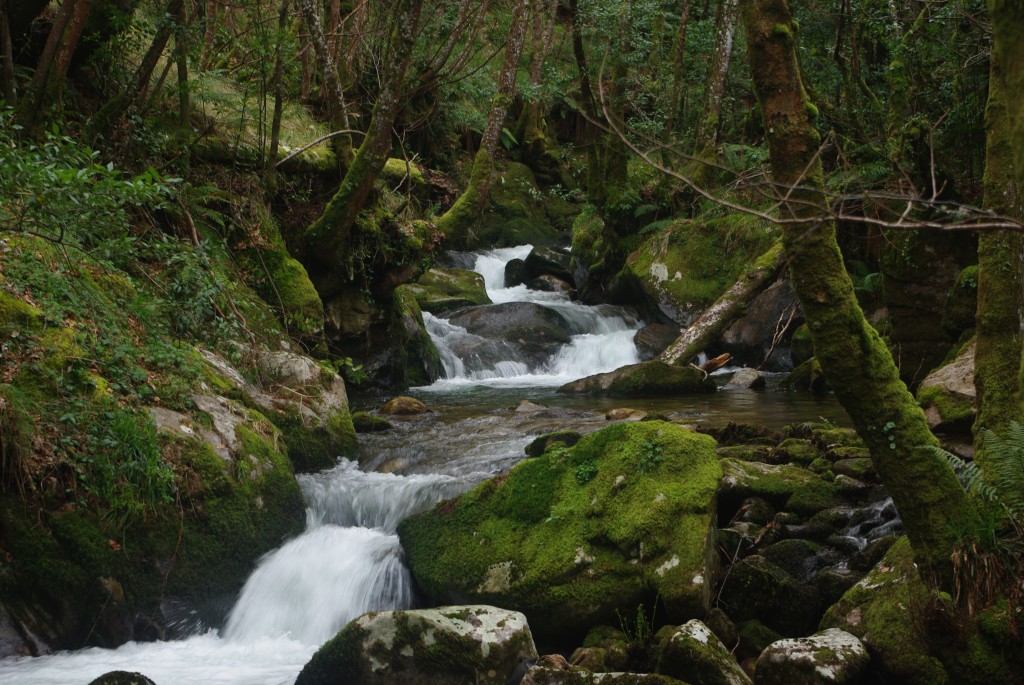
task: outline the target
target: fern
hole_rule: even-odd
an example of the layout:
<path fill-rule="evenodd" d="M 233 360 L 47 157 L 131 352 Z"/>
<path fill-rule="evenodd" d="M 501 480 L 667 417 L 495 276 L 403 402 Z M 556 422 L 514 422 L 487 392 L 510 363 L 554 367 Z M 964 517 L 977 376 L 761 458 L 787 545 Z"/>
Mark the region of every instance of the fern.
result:
<path fill-rule="evenodd" d="M 655 221 L 648 224 L 641 228 L 638 233 L 641 235 L 647 235 L 668 227 L 673 223 L 673 219 L 669 218 Z"/>

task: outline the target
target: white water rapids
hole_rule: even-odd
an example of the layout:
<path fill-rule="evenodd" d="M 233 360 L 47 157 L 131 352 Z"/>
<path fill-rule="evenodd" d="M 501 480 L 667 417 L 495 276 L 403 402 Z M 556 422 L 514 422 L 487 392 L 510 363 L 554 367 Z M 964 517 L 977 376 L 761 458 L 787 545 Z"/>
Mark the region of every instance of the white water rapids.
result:
<path fill-rule="evenodd" d="M 403 475 L 360 471 L 356 464 L 346 461 L 327 471 L 298 478 L 308 506 L 306 532 L 261 559 L 240 594 L 223 629 L 177 641 L 127 644 L 115 650 L 92 648 L 37 657 L 0 659 L 0 683 L 27 685 L 84 685 L 105 672 L 121 670 L 142 672 L 159 685 L 289 685 L 318 647 L 349 621 L 367 611 L 412 606 L 412 583 L 395 530 L 402 519 L 461 493 L 521 458 L 527 435 L 493 433 L 494 421 L 485 420 L 461 431 L 463 445 L 457 436 L 441 442 L 449 447 L 445 460 L 427 459 L 418 474 Z M 534 302 L 557 309 L 579 334 L 541 366 L 533 368 L 517 360 L 512 346 L 491 360 L 458 359 L 446 342 L 469 334 L 439 318 L 427 318 L 443 357 L 449 377 L 430 387 L 432 391 L 467 384 L 552 385 L 638 361 L 632 339 L 640 323 L 621 307 L 588 307 L 570 302 L 565 295 L 532 291 L 523 286 L 504 288 L 504 267 L 509 260 L 527 256 L 530 246 L 491 251 L 478 258 L 476 269 L 484 276 L 491 299 L 496 303 L 516 301 Z M 400 463 L 411 450 L 397 435 L 394 446 L 379 445 L 370 465 Z"/>

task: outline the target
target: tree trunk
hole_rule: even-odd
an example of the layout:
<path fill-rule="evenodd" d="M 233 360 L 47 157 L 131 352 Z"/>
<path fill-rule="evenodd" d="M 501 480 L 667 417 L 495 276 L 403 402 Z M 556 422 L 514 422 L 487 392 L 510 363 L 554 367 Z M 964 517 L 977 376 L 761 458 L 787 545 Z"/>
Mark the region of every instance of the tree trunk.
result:
<path fill-rule="evenodd" d="M 749 271 L 743 275 L 687 328 L 681 334 L 658 358 L 662 361 L 669 364 L 685 363 L 704 350 L 720 336 L 724 330 L 744 313 L 749 302 L 776 279 L 784 261 L 781 243 L 775 243 L 771 248 L 758 258 Z"/>
<path fill-rule="evenodd" d="M 299 0 L 299 5 L 305 26 L 307 30 L 318 61 L 320 65 L 323 81 L 323 89 L 326 95 L 330 124 L 334 131 L 351 129 L 343 92 L 335 63 L 322 25 L 319 9 L 319 0 Z M 332 145 L 338 158 L 339 165 L 344 169 L 350 164 L 352 157 L 352 141 L 350 135 L 342 135 L 332 138 Z"/>
<path fill-rule="evenodd" d="M 497 91 L 493 99 L 480 147 L 475 157 L 469 184 L 464 192 L 447 212 L 438 219 L 437 228 L 450 242 L 460 245 L 465 244 L 487 201 L 489 194 L 490 178 L 494 163 L 494 157 L 509 106 L 514 98 L 520 58 L 523 50 L 528 22 L 531 0 L 516 0 L 502 67 L 498 78 Z"/>
<path fill-rule="evenodd" d="M 798 66 L 793 19 L 785 0 L 745 0 L 743 14 L 752 79 L 764 120 L 773 178 L 785 200 L 782 205 L 782 236 L 793 285 L 807 319 L 817 358 L 832 387 L 870 450 L 875 467 L 892 496 L 903 521 L 923 576 L 952 590 L 951 554 L 959 533 L 975 523 L 977 514 L 949 465 L 925 447 L 937 445 L 922 412 L 900 378 L 891 355 L 859 307 L 836 241 L 834 223 L 821 217 L 823 174 L 817 151 L 820 140 L 810 118 L 806 96 Z"/>
<path fill-rule="evenodd" d="M 3 68 L 0 74 L 0 80 L 3 96 L 8 106 L 17 106 L 16 86 L 13 57 L 13 43 L 6 5 L 7 0 L 0 0 L 0 57 L 3 61 Z"/>
<path fill-rule="evenodd" d="M 691 0 L 682 0 L 680 6 L 676 39 L 671 53 L 672 73 L 669 113 L 665 126 L 665 137 L 670 140 L 678 127 L 682 117 L 683 99 L 682 93 L 685 76 L 684 66 L 687 29 L 691 5 Z"/>
<path fill-rule="evenodd" d="M 30 85 L 16 112 L 16 118 L 30 136 L 44 123 L 40 113 L 49 102 L 47 90 L 52 88 L 51 73 L 55 69 L 64 40 L 65 33 L 77 11 L 78 0 L 64 0 L 61 5 L 47 38 Z"/>
<path fill-rule="evenodd" d="M 695 156 L 701 159 L 713 159 L 719 130 L 719 121 L 726 82 L 729 70 L 738 20 L 739 0 L 721 0 L 718 10 L 716 24 L 716 35 L 701 115 L 697 123 L 694 148 Z"/>
<path fill-rule="evenodd" d="M 271 169 L 276 164 L 280 142 L 280 136 L 283 114 L 284 95 L 283 90 L 284 64 L 284 54 L 282 45 L 287 27 L 290 0 L 281 0 L 278 19 L 278 30 L 275 57 L 275 65 L 271 83 L 274 100 L 269 148 L 266 160 L 266 170 Z"/>
<path fill-rule="evenodd" d="M 975 424 L 975 458 L 984 475 L 991 481 L 991 470 L 981 431 L 985 429 L 1004 436 L 1013 421 L 1021 422 L 1023 418 L 1021 364 L 1024 353 L 1021 324 L 1024 313 L 1024 234 L 1016 231 L 981 232 L 978 238 L 978 272 L 977 346 L 974 380 L 978 395 L 978 414 Z M 988 103 L 985 110 L 986 147 L 984 190 L 984 207 L 998 214 L 1016 218 L 1022 217 L 1020 189 L 1024 178 L 1020 165 L 1024 162 L 1024 127 L 1020 121 L 1024 108 L 1018 98 L 1024 95 L 1020 35 L 1014 32 L 1024 28 L 1024 19 L 1018 5 L 1016 16 L 1008 10 L 1008 4 L 992 3 L 992 15 L 995 40 L 988 83 Z"/>
<path fill-rule="evenodd" d="M 379 93 L 365 137 L 347 171 L 339 189 L 326 206 L 323 213 L 309 228 L 303 238 L 303 251 L 306 263 L 329 271 L 335 268 L 346 256 L 349 233 L 390 153 L 392 128 L 403 103 L 404 83 L 417 35 L 423 0 L 401 0 L 395 6 Z M 321 293 L 321 297 L 328 298 L 330 293 Z"/>
<path fill-rule="evenodd" d="M 190 127 L 190 93 L 188 71 L 188 54 L 187 31 L 188 27 L 185 2 L 182 2 L 178 8 L 175 30 L 175 60 L 177 64 L 179 112 L 179 124 L 186 129 Z"/>

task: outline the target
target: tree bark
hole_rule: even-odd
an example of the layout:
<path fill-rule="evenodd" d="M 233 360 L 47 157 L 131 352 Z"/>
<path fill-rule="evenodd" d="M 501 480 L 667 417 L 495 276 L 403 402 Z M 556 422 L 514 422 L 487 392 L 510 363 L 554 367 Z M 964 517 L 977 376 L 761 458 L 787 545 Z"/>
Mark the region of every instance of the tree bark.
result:
<path fill-rule="evenodd" d="M 50 75 L 57 63 L 66 32 L 77 10 L 78 0 L 63 0 L 48 36 L 29 87 L 16 112 L 16 118 L 27 133 L 31 136 L 42 124 L 41 110 L 48 104 L 47 91 L 51 82 Z"/>
<path fill-rule="evenodd" d="M 987 429 L 998 435 L 1006 435 L 1012 421 L 1022 422 L 1021 363 L 1024 344 L 1021 328 L 1021 318 L 1024 313 L 1024 234 L 1011 231 L 993 231 L 979 234 L 979 275 L 977 288 L 975 378 L 977 397 L 977 414 L 974 426 L 975 460 L 988 482 L 994 482 L 982 432 Z M 989 94 L 986 109 L 986 163 L 984 179 L 984 207 L 1000 215 L 1017 218 L 1022 217 L 1021 198 L 1016 179 L 1003 74 L 998 54 L 993 53 L 990 64 Z"/>
<path fill-rule="evenodd" d="M 12 34 L 6 4 L 7 0 L 0 0 L 0 57 L 3 61 L 3 67 L 0 73 L 0 81 L 4 98 L 8 106 L 17 106 L 16 84 L 14 71 Z"/>
<path fill-rule="evenodd" d="M 661 361 L 670 364 L 685 363 L 704 350 L 720 336 L 724 330 L 744 313 L 749 302 L 766 287 L 776 280 L 784 260 L 781 243 L 775 243 L 769 250 L 759 257 L 749 271 L 744 274 L 688 327 L 681 334 L 659 357 Z"/>
<path fill-rule="evenodd" d="M 190 89 L 188 71 L 188 49 L 187 34 L 188 20 L 185 3 L 181 2 L 176 15 L 175 36 L 175 60 L 177 64 L 179 112 L 179 124 L 186 129 L 190 126 Z"/>
<path fill-rule="evenodd" d="M 272 169 L 277 160 L 280 142 L 280 134 L 283 116 L 284 95 L 283 91 L 284 61 L 283 41 L 287 27 L 289 9 L 291 0 L 282 0 L 279 8 L 277 41 L 275 55 L 275 64 L 270 87 L 274 97 L 274 107 L 272 116 L 270 140 L 268 154 L 266 160 L 266 170 Z"/>
<path fill-rule="evenodd" d="M 730 66 L 736 30 L 738 22 L 739 0 L 721 0 L 716 23 L 716 36 L 701 115 L 697 123 L 694 148 L 695 156 L 701 159 L 713 159 L 719 130 L 719 122 L 726 81 Z"/>
<path fill-rule="evenodd" d="M 402 0 L 395 5 L 379 93 L 365 137 L 347 171 L 339 189 L 328 203 L 322 215 L 312 224 L 303 237 L 303 255 L 307 264 L 330 271 L 343 261 L 346 255 L 350 230 L 363 208 L 375 181 L 387 160 L 391 149 L 391 134 L 394 123 L 403 103 L 404 83 L 418 31 L 423 0 Z M 321 292 L 322 297 L 327 298 L 330 294 Z"/>
<path fill-rule="evenodd" d="M 672 71 L 672 81 L 669 114 L 666 121 L 665 130 L 666 138 L 670 139 L 675 132 L 682 117 L 683 103 L 682 91 L 685 77 L 685 57 L 686 37 L 692 0 L 682 0 L 680 6 L 676 39 L 671 53 Z"/>
<path fill-rule="evenodd" d="M 818 153 L 819 137 L 812 123 L 797 60 L 794 21 L 785 0 L 744 0 L 743 14 L 752 78 L 764 121 L 773 177 L 782 198 L 782 238 L 793 285 L 807 319 L 818 361 L 869 450 L 879 475 L 892 496 L 903 521 L 922 575 L 946 589 L 952 589 L 951 555 L 960 533 L 976 523 L 976 512 L 949 465 L 925 446 L 938 445 L 920 409 L 900 378 L 891 355 L 859 307 L 836 240 L 834 224 L 821 217 L 823 174 Z"/>

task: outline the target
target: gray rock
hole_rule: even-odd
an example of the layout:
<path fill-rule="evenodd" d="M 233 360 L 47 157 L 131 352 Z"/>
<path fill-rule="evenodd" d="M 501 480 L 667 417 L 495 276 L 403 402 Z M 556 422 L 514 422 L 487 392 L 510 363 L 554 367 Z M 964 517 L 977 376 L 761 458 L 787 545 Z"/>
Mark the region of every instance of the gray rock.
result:
<path fill-rule="evenodd" d="M 721 641 L 705 624 L 698 620 L 691 620 L 674 631 L 661 647 L 657 671 L 694 685 L 748 685 L 751 681 Z"/>
<path fill-rule="evenodd" d="M 733 389 L 754 389 L 763 388 L 766 382 L 764 377 L 760 372 L 755 369 L 749 368 L 743 368 L 736 371 L 724 389 L 728 390 Z"/>
<path fill-rule="evenodd" d="M 469 606 L 453 606 L 421 610 L 370 612 L 349 623 L 341 632 L 321 647 L 298 676 L 295 685 L 323 685 L 346 682 L 364 685 L 449 685 L 453 683 L 471 683 L 483 685 L 504 685 L 522 661 L 538 658 L 526 618 L 520 613 L 483 605 Z"/>
<path fill-rule="evenodd" d="M 590 394 L 612 396 L 652 396 L 709 393 L 717 391 L 714 382 L 698 369 L 691 367 L 672 366 L 655 360 L 626 366 L 611 372 L 593 375 L 561 386 L 557 392 L 564 394 Z"/>
<path fill-rule="evenodd" d="M 969 429 L 973 422 L 976 403 L 976 393 L 974 383 L 974 362 L 976 345 L 974 339 L 960 351 L 954 361 L 933 371 L 922 381 L 917 393 L 925 408 L 925 413 L 930 427 L 935 430 Z M 938 401 L 937 395 L 945 401 Z"/>
<path fill-rule="evenodd" d="M 89 685 L 156 685 L 153 681 L 141 673 L 122 671 L 113 671 L 100 676 L 92 681 Z"/>
<path fill-rule="evenodd" d="M 534 247 L 526 258 L 525 263 L 530 272 L 539 276 L 547 274 L 558 278 L 569 283 L 574 283 L 571 261 L 571 255 L 548 248 L 542 247 Z"/>
<path fill-rule="evenodd" d="M 654 323 L 646 325 L 638 331 L 634 339 L 641 361 L 652 359 L 661 354 L 681 333 L 680 328 L 675 325 Z"/>
<path fill-rule="evenodd" d="M 795 295 L 788 278 L 773 284 L 757 295 L 747 308 L 746 314 L 727 328 L 720 338 L 720 344 L 715 348 L 732 354 L 737 361 L 744 364 L 759 365 L 768 357 L 765 368 L 772 371 L 789 371 L 792 363 L 788 345 L 779 344 L 774 340 L 778 328 L 789 321 L 791 329 L 802 322 L 803 318 Z"/>
<path fill-rule="evenodd" d="M 290 388 L 298 388 L 320 382 L 324 371 L 322 367 L 309 357 L 282 350 L 283 351 L 263 351 L 256 356 L 256 366 L 274 382 Z"/>
<path fill-rule="evenodd" d="M 836 628 L 831 628 L 808 637 L 781 640 L 768 646 L 757 660 L 755 680 L 755 685 L 859 685 L 864 682 L 870 657 L 863 643 L 852 634 Z"/>
<path fill-rule="evenodd" d="M 483 338 L 505 342 L 520 346 L 524 354 L 538 361 L 545 360 L 562 345 L 569 342 L 573 334 L 580 333 L 567 319 L 554 310 L 535 303 L 523 302 L 509 302 L 500 304 L 468 308 L 452 314 L 449 319 L 452 324 L 465 328 L 468 332 Z"/>

